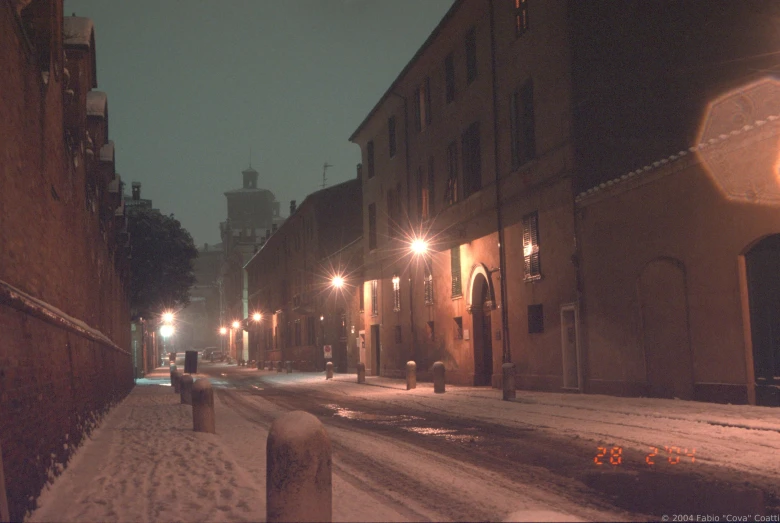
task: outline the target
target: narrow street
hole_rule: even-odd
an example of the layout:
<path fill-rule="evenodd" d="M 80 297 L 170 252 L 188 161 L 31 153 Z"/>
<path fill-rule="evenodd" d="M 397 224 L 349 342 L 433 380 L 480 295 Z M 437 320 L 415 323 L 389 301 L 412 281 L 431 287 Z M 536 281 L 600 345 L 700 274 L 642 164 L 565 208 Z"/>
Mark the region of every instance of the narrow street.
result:
<path fill-rule="evenodd" d="M 387 401 L 384 394 L 371 399 L 350 392 L 371 389 L 403 395 L 406 391 L 368 385 L 327 382 L 322 374 L 281 374 L 222 365 L 205 365 L 200 371 L 212 376 L 219 400 L 247 420 L 267 430 L 275 417 L 287 410 L 305 410 L 317 416 L 325 424 L 333 444 L 334 486 L 340 481 L 371 496 L 404 519 L 413 520 L 600 520 L 656 520 L 666 515 L 683 514 L 696 515 L 753 515 L 777 513 L 780 507 L 773 479 L 760 474 L 740 473 L 694 457 L 665 455 L 662 448 L 657 457 L 622 447 L 619 456 L 608 446 L 602 459 L 593 440 L 531 422 L 525 427 L 489 422 L 466 414 L 453 416 L 451 412 L 436 412 L 422 402 L 406 402 L 403 406 Z M 604 441 L 614 441 L 609 421 L 602 424 Z M 658 438 L 669 438 L 670 427 L 657 426 Z"/>

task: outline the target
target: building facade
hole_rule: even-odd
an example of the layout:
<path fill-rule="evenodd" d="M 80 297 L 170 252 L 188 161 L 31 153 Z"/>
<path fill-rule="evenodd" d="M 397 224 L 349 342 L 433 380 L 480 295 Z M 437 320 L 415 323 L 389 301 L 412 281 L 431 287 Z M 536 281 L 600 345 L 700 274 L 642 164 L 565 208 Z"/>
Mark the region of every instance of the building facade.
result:
<path fill-rule="evenodd" d="M 121 181 L 114 168 L 114 144 L 109 139 L 109 113 L 106 93 L 97 91 L 94 28 L 89 18 L 63 16 L 63 3 L 55 0 L 6 1 L 0 4 L 0 89 L 0 136 L 4 136 L 0 171 L 0 334 L 3 340 L 0 356 L 0 443 L 11 521 L 21 520 L 53 473 L 55 476 L 104 412 L 133 388 L 133 366 L 130 348 L 130 317 L 126 286 L 128 282 L 128 251 Z"/>
<path fill-rule="evenodd" d="M 249 332 L 250 358 L 259 361 L 293 361 L 295 368 L 305 370 L 322 370 L 326 360 L 324 347 L 329 346 L 335 368 L 341 373 L 356 366 L 358 329 L 360 322 L 358 284 L 362 282 L 361 201 L 362 186 L 358 178 L 310 194 L 298 208 L 291 202 L 290 215 L 282 226 L 261 242 L 261 247 L 246 266 L 248 277 L 249 314 L 243 325 Z M 260 313 L 263 317 L 258 323 L 252 320 L 253 313 Z"/>
<path fill-rule="evenodd" d="M 593 234 L 609 237 L 605 225 L 622 220 L 625 207 L 609 206 L 610 218 L 587 228 L 578 223 L 582 206 L 574 196 L 627 172 L 699 143 L 708 108 L 719 95 L 756 81 L 760 75 L 777 68 L 771 19 L 778 9 L 771 2 L 741 3 L 691 1 L 658 4 L 527 0 L 486 2 L 458 0 L 349 139 L 360 146 L 362 155 L 365 280 L 362 299 L 372 307 L 365 312 L 366 366 L 376 375 L 401 376 L 407 359 L 416 361 L 423 380 L 433 361 L 444 361 L 450 383 L 500 385 L 502 362 L 515 363 L 519 388 L 661 395 L 638 370 L 627 379 L 619 363 L 627 350 L 616 331 L 612 343 L 590 337 L 589 293 L 597 295 L 613 263 L 587 273 L 582 263 Z M 728 377 L 743 392 L 739 398 L 749 401 L 750 376 Z M 712 387 L 700 387 L 699 399 L 723 400 Z M 744 124 L 760 111 L 734 97 L 731 103 L 745 104 Z M 422 254 L 411 249 L 415 240 L 425 240 L 429 250 Z M 745 355 L 744 344 L 732 347 L 732 358 Z M 625 250 L 635 228 L 623 229 Z M 730 328 L 742 332 L 741 323 L 729 315 Z M 716 373 L 692 381 L 726 378 Z M 756 221 L 764 210 L 750 209 Z M 773 104 L 772 97 L 764 96 L 761 104 Z M 723 357 L 713 366 L 730 364 Z"/>

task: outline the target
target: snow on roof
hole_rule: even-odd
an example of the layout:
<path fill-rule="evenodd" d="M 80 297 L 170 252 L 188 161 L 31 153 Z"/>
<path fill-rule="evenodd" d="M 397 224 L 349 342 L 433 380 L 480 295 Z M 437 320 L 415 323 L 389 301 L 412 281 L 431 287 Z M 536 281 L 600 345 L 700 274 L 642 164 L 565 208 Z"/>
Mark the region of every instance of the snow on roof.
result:
<path fill-rule="evenodd" d="M 95 90 L 87 92 L 86 102 L 87 116 L 97 116 L 105 118 L 107 110 L 107 96 L 105 92 Z"/>
<path fill-rule="evenodd" d="M 110 140 L 100 148 L 100 161 L 110 162 L 114 161 L 115 155 L 115 149 L 113 140 Z"/>
<path fill-rule="evenodd" d="M 780 120 L 780 116 L 770 116 L 765 120 L 758 120 L 750 124 L 734 130 L 727 134 L 722 134 L 716 138 L 712 138 L 707 141 L 691 147 L 687 150 L 684 150 L 665 158 L 661 159 L 636 170 L 600 184 L 578 194 L 575 200 L 579 201 L 586 197 L 601 191 L 615 186 L 630 179 L 634 179 L 639 176 L 655 170 L 661 167 L 682 159 L 690 153 L 694 153 L 705 149 L 733 137 L 761 127 L 770 122 L 774 122 Z"/>
<path fill-rule="evenodd" d="M 63 22 L 63 42 L 65 45 L 90 47 L 92 35 L 94 30 L 94 24 L 91 18 L 70 16 L 72 17 L 64 17 Z"/>

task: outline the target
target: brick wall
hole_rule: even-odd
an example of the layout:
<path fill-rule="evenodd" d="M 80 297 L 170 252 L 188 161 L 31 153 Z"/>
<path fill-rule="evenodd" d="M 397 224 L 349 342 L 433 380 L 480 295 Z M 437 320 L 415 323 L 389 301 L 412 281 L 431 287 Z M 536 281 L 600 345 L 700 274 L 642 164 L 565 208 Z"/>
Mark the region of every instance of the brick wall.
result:
<path fill-rule="evenodd" d="M 51 475 L 56 475 L 75 447 L 107 409 L 129 392 L 133 385 L 130 346 L 129 309 L 124 286 L 127 272 L 123 248 L 113 243 L 113 223 L 101 223 L 100 210 L 88 204 L 86 188 L 87 170 L 96 166 L 85 156 L 86 127 L 77 128 L 70 145 L 65 142 L 65 68 L 74 67 L 68 88 L 76 90 L 72 104 L 85 98 L 79 94 L 93 88 L 93 79 L 75 73 L 75 55 L 66 63 L 61 42 L 62 2 L 58 0 L 33 0 L 29 7 L 47 14 L 38 20 L 42 34 L 51 34 L 49 55 L 32 47 L 30 35 L 12 1 L 0 4 L 0 88 L 0 136 L 4 136 L 0 160 L 0 282 L 3 290 L 0 294 L 0 434 L 11 520 L 20 520 L 34 505 L 34 501 Z M 16 289 L 49 305 L 47 314 L 10 297 L 8 289 Z M 86 51 L 90 60 L 95 46 Z M 61 321 L 66 316 L 75 321 Z"/>

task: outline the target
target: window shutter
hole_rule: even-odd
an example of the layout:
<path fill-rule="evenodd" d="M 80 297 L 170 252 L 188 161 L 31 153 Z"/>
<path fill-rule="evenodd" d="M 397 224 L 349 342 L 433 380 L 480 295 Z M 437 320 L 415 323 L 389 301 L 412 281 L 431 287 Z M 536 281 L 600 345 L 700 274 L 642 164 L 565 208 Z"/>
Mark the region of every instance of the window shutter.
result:
<path fill-rule="evenodd" d="M 462 296 L 461 273 L 460 250 L 460 246 L 457 246 L 451 249 L 451 261 L 452 283 L 452 296 L 457 297 Z"/>

